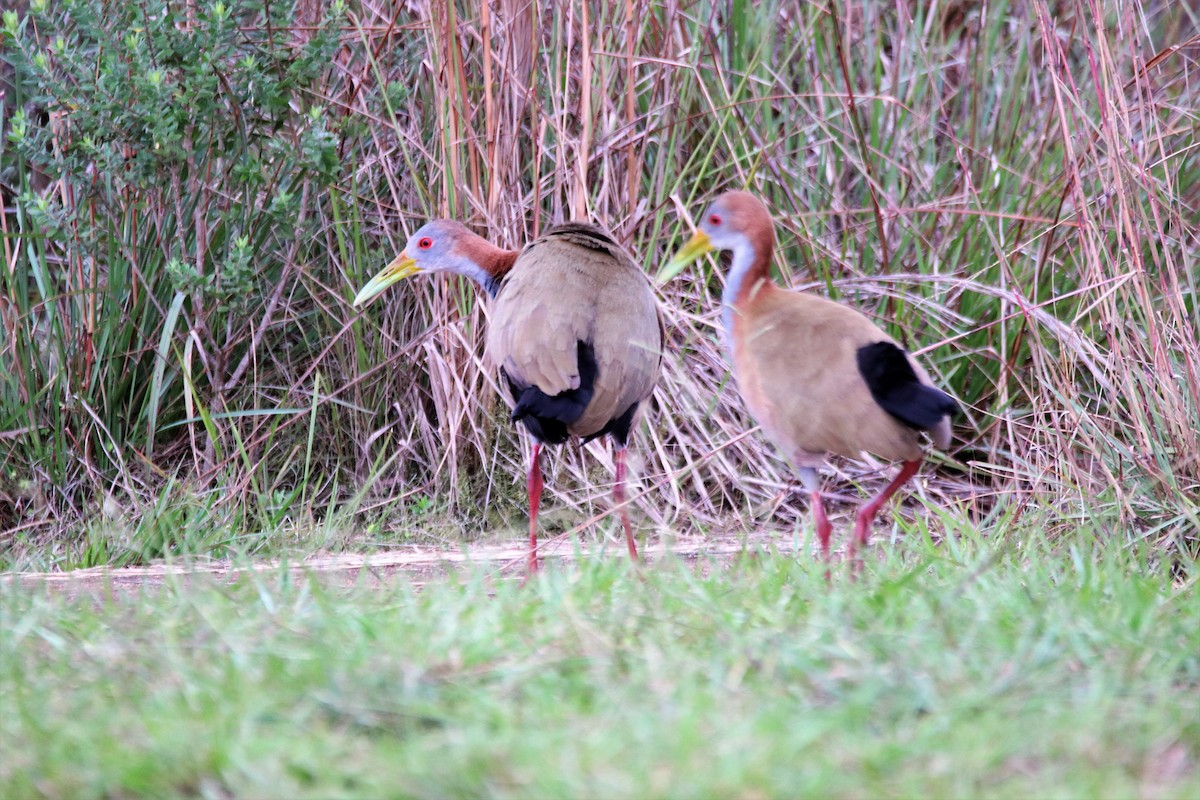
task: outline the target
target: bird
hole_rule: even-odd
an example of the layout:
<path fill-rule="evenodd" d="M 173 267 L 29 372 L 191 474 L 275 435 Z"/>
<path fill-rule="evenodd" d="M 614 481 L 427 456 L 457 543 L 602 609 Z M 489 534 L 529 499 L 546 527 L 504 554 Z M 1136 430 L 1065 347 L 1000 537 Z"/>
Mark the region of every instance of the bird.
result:
<path fill-rule="evenodd" d="M 588 223 L 568 222 L 551 228 L 518 251 L 499 248 L 454 220 L 429 221 L 412 235 L 401 252 L 360 290 L 352 303 L 356 308 L 398 281 L 418 273 L 455 273 L 476 281 L 491 299 L 490 321 L 486 337 L 486 360 L 498 369 L 501 392 L 510 407 L 513 424 L 522 423 L 533 438 L 526 480 L 529 504 L 528 575 L 539 571 L 537 519 L 543 485 L 539 456 L 544 445 L 562 443 L 575 436 L 586 442 L 607 435 L 614 443 L 614 504 L 619 511 L 630 558 L 636 563 L 638 556 L 625 502 L 626 452 L 629 438 L 661 375 L 664 337 L 663 317 L 648 276 L 607 232 Z"/>
<path fill-rule="evenodd" d="M 785 289 L 774 282 L 769 271 L 776 239 L 771 214 L 759 197 L 745 191 L 730 191 L 716 198 L 705 210 L 695 233 L 657 275 L 659 284 L 671 279 L 704 254 L 716 250 L 733 251 L 722 299 L 722 318 L 736 382 L 746 405 L 769 439 L 792 462 L 809 494 L 816 532 L 823 560 L 829 564 L 832 527 L 825 513 L 818 470 L 830 453 L 858 459 L 864 450 L 888 461 L 902 462 L 898 475 L 876 496 L 859 507 L 849 548 L 852 576 L 860 567 L 859 552 L 867 546 L 872 522 L 881 507 L 917 472 L 924 455 L 922 432 L 939 448 L 945 450 L 951 441 L 951 417 L 959 410 L 956 400 L 935 386 L 919 363 L 861 312 L 823 297 Z"/>

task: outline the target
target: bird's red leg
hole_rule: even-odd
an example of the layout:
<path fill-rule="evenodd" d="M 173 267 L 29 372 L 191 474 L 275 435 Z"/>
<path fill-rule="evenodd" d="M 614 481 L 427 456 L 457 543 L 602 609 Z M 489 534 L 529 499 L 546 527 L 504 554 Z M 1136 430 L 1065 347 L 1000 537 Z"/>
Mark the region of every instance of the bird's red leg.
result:
<path fill-rule="evenodd" d="M 826 580 L 830 581 L 830 574 L 828 566 L 830 559 L 830 540 L 832 527 L 826 515 L 820 490 L 812 490 L 810 494 L 811 506 L 817 537 L 821 552 L 822 559 L 827 565 L 825 574 Z"/>
<path fill-rule="evenodd" d="M 894 479 L 873 499 L 861 507 L 856 515 L 856 522 L 854 535 L 850 543 L 850 558 L 853 563 L 852 567 L 856 572 L 861 566 L 861 560 L 858 553 L 860 548 L 865 549 L 868 541 L 871 525 L 878 511 L 893 495 L 906 482 L 918 471 L 921 460 L 904 461 L 900 471 Z"/>
<path fill-rule="evenodd" d="M 527 484 L 529 499 L 529 516 L 530 520 L 529 537 L 528 574 L 533 574 L 539 570 L 539 562 L 537 550 L 537 519 L 543 485 L 539 461 L 541 444 L 535 441 L 532 446 Z"/>
<path fill-rule="evenodd" d="M 628 550 L 632 561 L 636 563 L 639 559 L 635 542 L 632 532 L 625 500 L 624 484 L 626 475 L 625 453 L 627 449 L 623 446 L 617 445 L 614 451 L 615 475 L 613 494 L 614 505 L 618 507 L 627 543 Z"/>

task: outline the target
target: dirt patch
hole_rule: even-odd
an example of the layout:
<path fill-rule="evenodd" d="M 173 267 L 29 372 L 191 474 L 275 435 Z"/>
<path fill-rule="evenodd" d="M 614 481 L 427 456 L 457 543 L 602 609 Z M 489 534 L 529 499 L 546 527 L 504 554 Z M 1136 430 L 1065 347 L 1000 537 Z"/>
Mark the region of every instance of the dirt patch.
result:
<path fill-rule="evenodd" d="M 230 583 L 248 574 L 273 573 L 286 569 L 298 576 L 314 576 L 336 587 L 381 586 L 402 579 L 418 586 L 443 578 L 466 567 L 483 565 L 494 570 L 497 578 L 520 580 L 524 575 L 527 552 L 524 543 L 515 541 L 465 546 L 455 552 L 413 545 L 382 553 L 352 554 L 318 554 L 299 561 L 277 560 L 237 565 L 227 562 L 201 562 L 120 568 L 103 567 L 62 572 L 14 573 L 0 576 L 0 580 L 31 586 L 43 586 L 71 594 L 124 593 L 197 579 Z M 794 550 L 792 536 L 764 536 L 722 535 L 658 542 L 640 548 L 644 559 L 651 562 L 667 558 L 698 560 L 711 557 L 724 561 L 747 550 L 771 547 L 781 550 Z M 539 551 L 547 562 L 569 562 L 582 559 L 625 558 L 623 544 L 575 545 L 565 536 L 545 540 Z"/>

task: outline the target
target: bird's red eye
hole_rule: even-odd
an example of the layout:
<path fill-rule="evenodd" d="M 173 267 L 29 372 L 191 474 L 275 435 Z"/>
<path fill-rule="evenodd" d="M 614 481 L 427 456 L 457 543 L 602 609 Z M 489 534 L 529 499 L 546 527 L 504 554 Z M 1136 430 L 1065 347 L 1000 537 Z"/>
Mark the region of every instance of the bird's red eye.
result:
<path fill-rule="evenodd" d="M 431 238 L 427 237 L 422 237 L 418 242 L 418 247 L 423 250 L 427 250 L 431 247 L 433 243 Z"/>
<path fill-rule="evenodd" d="M 709 216 L 709 223 L 714 226 L 719 226 L 722 222 L 722 217 L 718 214 L 714 213 Z"/>

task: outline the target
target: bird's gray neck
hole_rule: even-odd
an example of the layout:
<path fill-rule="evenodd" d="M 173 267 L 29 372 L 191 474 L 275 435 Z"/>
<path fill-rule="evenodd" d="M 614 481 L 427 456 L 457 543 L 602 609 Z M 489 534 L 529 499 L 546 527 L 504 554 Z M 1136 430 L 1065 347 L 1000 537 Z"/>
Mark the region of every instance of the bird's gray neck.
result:
<path fill-rule="evenodd" d="M 462 257 L 454 258 L 449 267 L 450 271 L 457 273 L 478 283 L 487 293 L 493 299 L 499 290 L 500 281 L 473 260 Z"/>
<path fill-rule="evenodd" d="M 736 311 L 734 306 L 740 296 L 746 278 L 756 259 L 756 254 L 753 246 L 745 236 L 739 236 L 737 241 L 732 246 L 733 257 L 722 296 L 722 315 L 728 341 L 732 344 L 733 338 L 733 322 Z"/>

